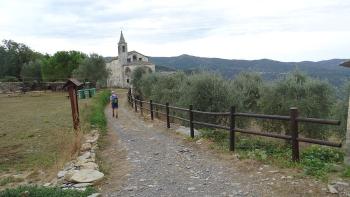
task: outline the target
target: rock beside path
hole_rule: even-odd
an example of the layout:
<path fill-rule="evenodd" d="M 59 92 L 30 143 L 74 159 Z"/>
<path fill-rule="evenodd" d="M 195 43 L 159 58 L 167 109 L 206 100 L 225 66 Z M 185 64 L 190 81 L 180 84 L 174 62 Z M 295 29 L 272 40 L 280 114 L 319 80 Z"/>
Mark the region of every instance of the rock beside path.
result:
<path fill-rule="evenodd" d="M 338 192 L 336 188 L 332 185 L 328 185 L 328 191 L 332 194 L 338 194 Z"/>
<path fill-rule="evenodd" d="M 99 197 L 103 196 L 99 193 L 95 193 L 88 196 L 89 197 Z"/>
<path fill-rule="evenodd" d="M 98 165 L 96 163 L 92 162 L 85 162 L 87 163 L 83 163 L 80 165 L 80 169 L 87 169 L 98 170 Z"/>
<path fill-rule="evenodd" d="M 59 171 L 56 179 L 52 180 L 50 186 L 59 186 L 64 189 L 73 189 L 82 190 L 82 191 L 86 189 L 86 187 L 91 186 L 103 179 L 104 175 L 102 172 L 98 171 L 99 167 L 97 163 L 95 163 L 95 152 L 97 148 L 97 143 L 99 136 L 98 130 L 93 130 L 83 138 L 85 138 L 85 143 L 82 144 L 79 155 L 76 159 L 66 163 L 63 170 Z M 97 193 L 90 196 L 92 197 L 102 195 Z M 49 186 L 48 183 L 44 185 Z"/>
<path fill-rule="evenodd" d="M 81 151 L 87 151 L 91 149 L 92 148 L 91 143 L 84 143 L 81 147 Z"/>
<path fill-rule="evenodd" d="M 104 174 L 96 170 L 88 169 L 83 169 L 78 171 L 74 173 L 73 174 L 71 178 L 70 176 L 70 181 L 77 183 L 92 183 L 100 181 L 104 176 Z"/>
<path fill-rule="evenodd" d="M 189 127 L 179 126 L 176 130 L 176 132 L 186 135 L 190 135 L 190 129 Z M 199 131 L 196 129 L 194 129 L 194 135 L 197 136 L 199 135 Z"/>

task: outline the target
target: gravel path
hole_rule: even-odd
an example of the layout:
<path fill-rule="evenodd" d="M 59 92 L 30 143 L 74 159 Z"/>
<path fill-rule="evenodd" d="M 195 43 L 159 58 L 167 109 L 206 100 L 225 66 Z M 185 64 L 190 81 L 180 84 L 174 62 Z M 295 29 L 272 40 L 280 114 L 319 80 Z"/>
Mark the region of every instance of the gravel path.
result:
<path fill-rule="evenodd" d="M 109 124 L 109 129 L 117 132 L 120 146 L 126 149 L 128 162 L 131 167 L 131 172 L 127 175 L 127 179 L 117 191 L 111 192 L 104 195 L 109 196 L 147 196 L 151 197 L 158 196 L 261 196 L 279 196 L 282 194 L 272 192 L 266 185 L 262 184 L 260 178 L 255 177 L 255 175 L 247 176 L 247 173 L 241 173 L 235 165 L 227 161 L 223 161 L 212 153 L 198 148 L 183 140 L 184 136 L 175 134 L 173 130 L 166 129 L 164 123 L 158 125 L 157 121 L 145 121 L 140 115 L 133 112 L 125 105 L 125 98 L 121 98 L 123 103 L 119 111 L 119 119 L 111 118 L 111 112 L 109 108 L 105 109 Z"/>

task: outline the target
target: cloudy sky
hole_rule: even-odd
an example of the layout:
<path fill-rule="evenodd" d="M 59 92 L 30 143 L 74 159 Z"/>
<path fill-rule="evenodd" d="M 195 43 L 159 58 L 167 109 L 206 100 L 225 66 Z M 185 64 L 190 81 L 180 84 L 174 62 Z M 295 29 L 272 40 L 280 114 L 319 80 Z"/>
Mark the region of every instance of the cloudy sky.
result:
<path fill-rule="evenodd" d="M 96 53 L 106 56 L 116 56 L 120 30 L 122 29 L 130 50 L 135 50 L 150 56 L 174 56 L 182 54 L 210 57 L 218 57 L 232 59 L 256 59 L 267 58 L 285 61 L 318 60 L 337 58 L 350 58 L 350 0 L 182 0 L 56 0 L 0 0 L 0 39 L 10 39 L 27 44 L 36 51 L 46 52 L 51 54 L 59 50 L 78 50 L 88 53 Z"/>

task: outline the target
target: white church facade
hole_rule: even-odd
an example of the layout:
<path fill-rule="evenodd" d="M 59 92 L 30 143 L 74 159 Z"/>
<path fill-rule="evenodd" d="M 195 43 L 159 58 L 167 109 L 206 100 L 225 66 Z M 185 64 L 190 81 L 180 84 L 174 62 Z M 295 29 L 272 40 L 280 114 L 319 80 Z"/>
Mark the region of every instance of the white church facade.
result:
<path fill-rule="evenodd" d="M 155 65 L 149 61 L 148 57 L 136 51 L 132 51 L 128 52 L 128 48 L 122 32 L 121 31 L 120 39 L 118 45 L 118 57 L 110 62 L 106 63 L 106 67 L 111 70 L 111 74 L 107 80 L 107 86 L 112 87 L 129 88 L 131 85 L 131 77 L 134 70 L 139 67 L 144 67 L 147 71 L 151 72 L 155 72 Z"/>

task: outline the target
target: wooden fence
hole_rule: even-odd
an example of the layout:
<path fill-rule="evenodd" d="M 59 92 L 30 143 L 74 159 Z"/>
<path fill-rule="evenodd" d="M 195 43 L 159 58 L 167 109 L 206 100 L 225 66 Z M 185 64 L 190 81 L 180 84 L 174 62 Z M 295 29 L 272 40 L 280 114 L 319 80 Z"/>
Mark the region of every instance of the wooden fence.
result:
<path fill-rule="evenodd" d="M 341 147 L 342 143 L 335 143 L 316 139 L 300 137 L 298 136 L 299 132 L 298 125 L 299 122 L 320 124 L 333 125 L 340 125 L 340 121 L 334 120 L 329 120 L 313 118 L 304 118 L 298 116 L 298 109 L 295 107 L 290 107 L 290 116 L 271 115 L 248 113 L 241 113 L 236 111 L 233 105 L 228 112 L 208 112 L 193 110 L 193 106 L 190 104 L 188 109 L 169 105 L 169 103 L 164 104 L 154 103 L 152 100 L 148 101 L 139 100 L 132 97 L 129 90 L 128 99 L 129 104 L 134 108 L 135 112 L 138 112 L 138 106 L 142 115 L 145 110 L 149 111 L 152 121 L 154 118 L 154 106 L 164 108 L 166 113 L 157 111 L 157 113 L 164 115 L 166 119 L 167 128 L 170 128 L 170 118 L 181 120 L 189 123 L 190 131 L 190 136 L 194 139 L 194 125 L 198 125 L 225 130 L 229 131 L 229 147 L 230 151 L 235 151 L 235 133 L 237 132 L 241 133 L 287 140 L 291 141 L 292 155 L 292 160 L 298 162 L 300 161 L 299 150 L 299 142 L 304 142 L 334 147 Z M 255 131 L 238 128 L 236 126 L 236 117 L 246 117 L 262 119 L 274 120 L 289 121 L 291 135 L 278 134 L 260 131 Z M 229 118 L 229 126 L 220 125 L 196 121 L 194 119 L 195 114 L 201 114 L 209 116 L 225 116 Z M 188 113 L 188 119 L 172 115 L 170 115 L 170 110 L 186 112 Z M 149 108 L 143 106 L 149 104 Z"/>

